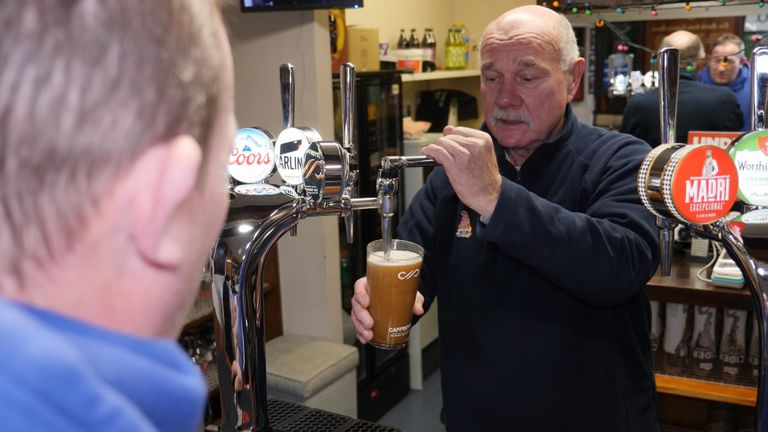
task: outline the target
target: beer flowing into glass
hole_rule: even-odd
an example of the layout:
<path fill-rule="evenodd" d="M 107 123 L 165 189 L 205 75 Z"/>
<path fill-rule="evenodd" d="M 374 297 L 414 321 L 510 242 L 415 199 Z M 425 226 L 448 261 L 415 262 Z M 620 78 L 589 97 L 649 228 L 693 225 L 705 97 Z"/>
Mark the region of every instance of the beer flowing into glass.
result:
<path fill-rule="evenodd" d="M 367 277 L 370 295 L 369 311 L 374 321 L 372 345 L 378 348 L 393 349 L 404 347 L 408 340 L 413 312 L 412 312 L 419 283 L 424 251 L 422 247 L 414 243 L 403 240 L 392 240 L 390 252 L 385 254 L 384 240 L 375 240 L 367 245 Z"/>

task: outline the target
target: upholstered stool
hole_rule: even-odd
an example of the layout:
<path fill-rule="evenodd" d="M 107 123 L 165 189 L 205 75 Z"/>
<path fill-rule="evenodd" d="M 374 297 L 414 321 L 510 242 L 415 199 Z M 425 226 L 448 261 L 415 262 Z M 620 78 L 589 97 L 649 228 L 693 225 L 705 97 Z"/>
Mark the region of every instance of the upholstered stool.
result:
<path fill-rule="evenodd" d="M 358 350 L 353 346 L 298 335 L 283 335 L 266 343 L 267 394 L 272 397 L 352 417 L 357 417 L 357 379 L 356 368 L 358 364 Z"/>

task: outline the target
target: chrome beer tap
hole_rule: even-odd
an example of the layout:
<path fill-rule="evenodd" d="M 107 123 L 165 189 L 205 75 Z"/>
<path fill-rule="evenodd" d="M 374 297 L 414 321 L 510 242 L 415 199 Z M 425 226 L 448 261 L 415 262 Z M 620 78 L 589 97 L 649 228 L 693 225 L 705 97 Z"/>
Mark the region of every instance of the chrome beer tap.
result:
<path fill-rule="evenodd" d="M 768 47 L 756 47 L 752 54 L 751 94 L 752 98 L 752 126 L 755 130 L 739 137 L 728 146 L 727 151 L 715 146 L 699 145 L 664 144 L 653 149 L 645 158 L 638 174 L 638 191 L 646 208 L 661 219 L 683 224 L 695 234 L 708 239 L 720 242 L 742 272 L 751 295 L 761 343 L 757 391 L 756 431 L 768 431 L 768 406 L 765 395 L 768 385 L 768 346 L 766 342 L 768 303 L 768 201 L 768 181 L 765 176 L 765 170 L 754 174 L 754 168 L 768 165 L 760 143 L 768 142 L 768 133 L 765 129 L 765 115 L 768 105 Z M 747 213 L 728 220 L 727 215 L 738 195 Z M 706 174 L 702 167 L 710 156 L 716 160 L 717 172 Z M 723 194 L 702 196 L 696 192 L 716 187 Z M 696 211 L 705 208 L 704 212 Z"/>
<path fill-rule="evenodd" d="M 382 238 L 384 246 L 384 255 L 388 257 L 392 242 L 392 217 L 396 216 L 397 208 L 397 201 L 396 197 L 399 189 L 399 174 L 402 169 L 410 167 L 416 168 L 421 167 L 429 167 L 436 166 L 437 162 L 433 159 L 427 156 L 387 156 L 382 158 L 381 165 L 377 180 L 377 197 L 379 204 L 379 213 L 381 218 L 382 234 Z"/>
<path fill-rule="evenodd" d="M 348 242 L 352 243 L 354 230 L 351 210 L 377 208 L 381 218 L 382 234 L 385 246 L 385 255 L 391 250 L 392 228 L 392 217 L 397 213 L 396 205 L 400 170 L 409 167 L 425 167 L 438 165 L 434 160 L 426 156 L 386 156 L 381 159 L 381 166 L 376 183 L 377 198 L 360 198 L 355 196 L 355 185 L 358 176 L 354 135 L 355 126 L 354 109 L 354 84 L 356 79 L 354 65 L 346 64 L 341 66 L 342 120 L 342 144 L 331 142 L 320 142 L 311 144 L 305 160 L 305 181 L 310 182 L 305 186 L 316 210 L 324 213 L 335 212 L 344 217 Z"/>
<path fill-rule="evenodd" d="M 217 346 L 217 365 L 222 412 L 222 431 L 246 430 L 263 432 L 271 431 L 267 410 L 264 316 L 264 270 L 269 253 L 280 238 L 296 227 L 300 220 L 313 214 L 310 199 L 304 195 L 299 181 L 301 170 L 290 170 L 290 163 L 278 170 L 287 184 L 279 188 L 270 185 L 274 190 L 267 193 L 251 193 L 253 184 L 236 186 L 230 190 L 230 207 L 226 222 L 212 253 L 214 307 L 216 314 L 215 326 Z M 274 137 L 260 129 L 266 138 L 259 141 L 260 135 L 248 136 L 246 141 L 249 151 L 257 147 L 269 150 L 266 157 L 257 159 L 274 161 L 281 150 L 286 158 L 295 157 L 304 141 L 318 141 L 319 135 L 311 128 L 293 128 L 293 66 L 285 64 L 280 67 L 281 93 L 284 129 L 278 138 L 278 144 L 285 144 L 282 149 L 274 149 Z M 262 173 L 254 181 L 263 181 L 272 174 L 272 170 Z M 230 174 L 234 173 L 230 160 Z"/>
<path fill-rule="evenodd" d="M 355 183 L 358 177 L 354 139 L 354 102 L 355 70 L 352 64 L 344 64 L 341 69 L 343 142 L 325 141 L 311 128 L 293 127 L 293 66 L 283 65 L 280 70 L 284 129 L 276 140 L 266 130 L 255 128 L 240 129 L 233 154 L 239 155 L 234 161 L 273 162 L 281 156 L 277 169 L 286 184 L 279 187 L 263 183 L 273 172 L 273 166 L 259 168 L 258 175 L 251 172 L 231 182 L 229 212 L 221 234 L 212 252 L 213 289 L 218 370 L 222 408 L 222 430 L 271 431 L 267 406 L 264 326 L 264 274 L 267 256 L 279 239 L 296 227 L 300 220 L 310 216 L 339 216 L 345 219 L 348 242 L 353 240 L 352 210 L 381 209 L 382 221 L 391 219 L 395 210 L 398 171 L 404 166 L 428 166 L 436 163 L 427 157 L 387 157 L 382 162 L 381 183 L 389 186 L 380 188 L 377 197 L 359 198 L 355 196 Z M 391 227 L 386 226 L 385 231 L 391 239 Z M 230 159 L 230 175 L 234 172 Z M 242 166 L 236 172 L 242 175 Z"/>

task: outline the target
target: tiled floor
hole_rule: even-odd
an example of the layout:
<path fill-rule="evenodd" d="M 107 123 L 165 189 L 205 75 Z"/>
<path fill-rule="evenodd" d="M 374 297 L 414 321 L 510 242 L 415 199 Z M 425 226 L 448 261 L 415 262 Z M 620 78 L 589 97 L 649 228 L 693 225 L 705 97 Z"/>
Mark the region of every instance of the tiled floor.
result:
<path fill-rule="evenodd" d="M 423 390 L 411 390 L 408 396 L 380 419 L 377 423 L 399 428 L 407 432 L 444 432 L 444 427 L 440 421 L 439 415 L 442 405 L 440 382 L 440 374 L 439 369 L 426 378 Z"/>

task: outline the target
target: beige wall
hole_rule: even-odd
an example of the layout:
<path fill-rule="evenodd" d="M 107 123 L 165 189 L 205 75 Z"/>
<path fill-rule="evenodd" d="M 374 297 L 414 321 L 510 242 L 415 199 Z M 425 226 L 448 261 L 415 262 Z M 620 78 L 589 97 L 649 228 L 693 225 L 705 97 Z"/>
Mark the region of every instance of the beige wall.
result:
<path fill-rule="evenodd" d="M 346 9 L 347 24 L 379 28 L 379 42 L 388 42 L 391 48 L 396 48 L 400 29 L 405 29 L 408 37 L 411 28 L 416 28 L 420 38 L 423 37 L 424 28 L 433 28 L 437 42 L 437 55 L 438 63 L 442 64 L 443 52 L 443 46 L 449 26 L 453 20 L 453 3 L 445 0 L 365 0 L 363 9 Z"/>
<path fill-rule="evenodd" d="M 279 12 L 244 14 L 233 11 L 227 14 L 235 64 L 236 94 L 236 115 L 240 126 L 260 126 L 278 135 L 282 127 L 281 105 L 278 68 L 281 63 L 290 62 L 296 67 L 296 103 L 295 118 L 296 126 L 312 126 L 326 139 L 333 139 L 333 128 L 329 38 L 327 24 L 327 11 Z M 285 333 L 307 335 L 340 342 L 342 338 L 338 227 L 338 219 L 334 217 L 322 217 L 300 221 L 297 238 L 286 236 L 278 243 L 279 253 L 283 321 Z"/>
<path fill-rule="evenodd" d="M 365 0 L 364 8 L 355 10 L 346 9 L 347 25 L 378 27 L 380 41 L 389 43 L 391 47 L 396 45 L 400 29 L 404 27 L 408 33 L 413 26 L 418 29 L 419 35 L 423 34 L 424 27 L 431 27 L 435 29 L 438 44 L 437 59 L 440 66 L 444 54 L 443 45 L 449 26 L 454 22 L 463 22 L 469 32 L 473 45 L 478 43 L 488 23 L 509 9 L 528 4 L 535 4 L 535 1 L 527 0 L 453 0 L 449 2 L 445 0 Z M 418 92 L 428 89 L 446 88 L 459 90 L 472 94 L 479 99 L 479 78 L 463 78 L 459 79 L 429 82 L 405 83 L 404 88 L 404 112 L 413 114 L 418 101 Z M 592 124 L 594 105 L 591 95 L 585 95 L 585 101 L 572 103 L 575 113 L 583 121 Z M 466 126 L 477 127 L 482 119 L 461 123 Z"/>
<path fill-rule="evenodd" d="M 451 22 L 463 22 L 472 38 L 473 43 L 479 40 L 487 24 L 502 13 L 514 7 L 527 4 L 535 4 L 535 1 L 527 0 L 449 0 L 366 0 L 362 9 L 346 9 L 347 25 L 355 25 L 379 27 L 380 42 L 388 42 L 392 48 L 396 45 L 400 29 L 404 28 L 409 35 L 411 28 L 416 28 L 421 38 L 425 27 L 434 28 L 438 46 L 437 56 L 439 65 L 443 56 L 443 47 Z"/>
<path fill-rule="evenodd" d="M 325 11 L 277 12 L 243 14 L 234 11 L 227 15 L 235 64 L 236 86 L 236 113 L 240 126 L 256 125 L 266 128 L 276 135 L 281 131 L 282 123 L 278 69 L 281 63 L 291 63 L 296 67 L 296 98 L 295 121 L 297 126 L 312 126 L 324 137 L 333 135 L 333 129 L 330 60 L 330 46 L 328 42 L 327 17 Z"/>
<path fill-rule="evenodd" d="M 533 4 L 537 3 L 532 0 L 478 0 L 473 1 L 461 0 L 452 0 L 455 17 L 454 20 L 464 22 L 470 34 L 478 40 L 481 38 L 486 26 L 494 19 L 503 13 L 513 8 L 524 5 Z"/>

